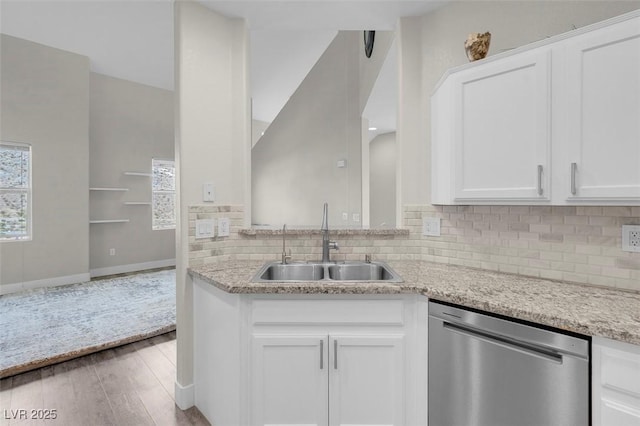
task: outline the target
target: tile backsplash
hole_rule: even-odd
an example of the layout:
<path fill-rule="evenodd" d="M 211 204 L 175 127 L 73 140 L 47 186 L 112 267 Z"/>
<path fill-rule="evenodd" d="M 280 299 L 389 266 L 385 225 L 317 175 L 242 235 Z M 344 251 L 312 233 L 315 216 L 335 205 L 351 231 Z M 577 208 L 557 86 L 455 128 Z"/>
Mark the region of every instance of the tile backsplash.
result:
<path fill-rule="evenodd" d="M 531 276 L 577 282 L 640 291 L 640 254 L 621 251 L 621 225 L 626 224 L 640 224 L 640 207 L 559 207 L 537 206 L 453 206 L 405 205 L 403 211 L 403 227 L 409 230 L 409 235 L 331 235 L 340 244 L 340 250 L 331 252 L 332 259 L 349 260 L 363 259 L 366 253 L 380 260 L 426 260 Z M 246 235 L 238 232 L 243 228 L 244 206 L 207 206 L 189 207 L 189 222 L 190 266 L 229 260 L 279 260 L 282 252 L 282 235 Z M 291 249 L 294 260 L 312 260 L 321 257 L 321 235 L 312 233 L 296 233 L 292 231 L 287 234 L 287 250 Z M 231 221 L 231 236 L 195 240 L 195 219 L 216 218 L 229 217 Z M 422 237 L 422 217 L 441 217 L 441 237 Z"/>
<path fill-rule="evenodd" d="M 422 216 L 433 216 L 441 218 L 442 237 L 424 237 L 421 252 L 421 259 L 531 276 L 622 288 L 640 291 L 640 254 L 621 251 L 621 227 L 625 224 L 640 224 L 640 207 L 508 206 L 451 206 L 407 205 L 404 209 L 404 225 L 410 229 L 412 234 L 421 232 Z"/>

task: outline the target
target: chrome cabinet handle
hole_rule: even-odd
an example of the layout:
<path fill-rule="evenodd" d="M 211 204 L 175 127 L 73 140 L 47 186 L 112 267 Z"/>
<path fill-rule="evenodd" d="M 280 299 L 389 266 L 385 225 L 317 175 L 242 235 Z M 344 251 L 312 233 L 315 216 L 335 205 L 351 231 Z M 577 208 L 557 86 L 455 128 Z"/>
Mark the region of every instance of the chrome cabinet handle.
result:
<path fill-rule="evenodd" d="M 334 340 L 334 369 L 337 369 L 338 367 L 337 354 L 338 348 L 338 344 L 337 340 Z"/>
<path fill-rule="evenodd" d="M 322 370 L 324 367 L 324 339 L 321 339 L 320 344 L 320 369 Z"/>
<path fill-rule="evenodd" d="M 572 195 L 576 195 L 577 191 L 576 185 L 576 181 L 577 163 L 573 162 L 572 164 L 571 162 L 571 186 L 570 190 Z"/>
<path fill-rule="evenodd" d="M 537 192 L 540 197 L 543 193 L 542 180 L 543 167 L 542 165 L 538 165 L 537 168 Z"/>

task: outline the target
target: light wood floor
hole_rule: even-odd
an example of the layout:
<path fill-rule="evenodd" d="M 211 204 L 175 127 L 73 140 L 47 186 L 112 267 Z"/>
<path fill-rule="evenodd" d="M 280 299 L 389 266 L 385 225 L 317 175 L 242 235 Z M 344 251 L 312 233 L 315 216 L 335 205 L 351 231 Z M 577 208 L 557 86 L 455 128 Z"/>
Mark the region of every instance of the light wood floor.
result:
<path fill-rule="evenodd" d="M 175 331 L 164 335 L 86 356 L 69 361 L 0 380 L 0 426 L 25 425 L 96 426 L 107 425 L 210 425 L 195 407 L 183 412 L 175 405 L 174 392 L 176 353 Z M 46 420 L 32 418 L 53 413 L 46 410 L 55 410 L 57 418 Z"/>

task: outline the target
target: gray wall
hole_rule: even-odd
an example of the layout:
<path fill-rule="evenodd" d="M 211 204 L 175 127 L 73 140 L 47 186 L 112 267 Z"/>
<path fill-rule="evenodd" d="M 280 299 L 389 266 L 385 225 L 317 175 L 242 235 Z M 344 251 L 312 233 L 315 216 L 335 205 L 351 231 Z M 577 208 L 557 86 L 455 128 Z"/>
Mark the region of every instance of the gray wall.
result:
<path fill-rule="evenodd" d="M 1 104 L 0 137 L 4 140 L 31 144 L 33 163 L 33 239 L 29 241 L 0 243 L 0 285 L 17 289 L 24 283 L 53 278 L 62 284 L 68 277 L 71 281 L 88 278 L 89 262 L 88 188 L 89 148 L 89 58 L 5 35 L 1 35 Z"/>
<path fill-rule="evenodd" d="M 370 165 L 370 228 L 394 228 L 396 221 L 395 215 L 396 189 L 396 134 L 394 132 L 379 135 L 372 140 L 369 145 Z"/>
<path fill-rule="evenodd" d="M 124 205 L 123 201 L 151 201 L 151 177 L 123 175 L 127 171 L 151 173 L 151 158 L 174 160 L 173 92 L 91 72 L 90 83 L 91 93 L 90 108 L 90 187 L 129 187 L 129 192 L 90 191 L 90 217 L 97 219 L 121 218 L 130 219 L 130 223 L 92 224 L 90 228 L 90 268 L 93 276 L 151 267 L 175 262 L 175 230 L 152 230 L 151 205 Z M 115 255 L 111 256 L 108 251 L 115 248 Z"/>
<path fill-rule="evenodd" d="M 301 226 L 320 226 L 323 202 L 329 202 L 329 223 L 335 227 L 360 226 L 360 222 L 353 221 L 353 213 L 361 214 L 362 186 L 361 159 L 361 114 L 394 37 L 394 33 L 384 32 L 376 35 L 376 46 L 371 59 L 363 60 L 362 31 L 340 31 L 252 150 L 252 223 L 259 224 Z M 340 169 L 337 165 L 338 160 L 346 160 L 346 167 Z M 342 213 L 348 213 L 348 220 L 343 220 Z"/>
<path fill-rule="evenodd" d="M 400 167 L 401 205 L 430 203 L 430 97 L 437 83 L 447 69 L 468 62 L 464 52 L 463 43 L 468 33 L 491 31 L 492 38 L 488 56 L 494 55 L 504 50 L 513 48 L 581 27 L 640 8 L 640 1 L 461 1 L 451 3 L 422 17 L 400 19 L 399 52 L 401 64 L 400 79 L 400 98 L 397 134 L 401 156 Z"/>

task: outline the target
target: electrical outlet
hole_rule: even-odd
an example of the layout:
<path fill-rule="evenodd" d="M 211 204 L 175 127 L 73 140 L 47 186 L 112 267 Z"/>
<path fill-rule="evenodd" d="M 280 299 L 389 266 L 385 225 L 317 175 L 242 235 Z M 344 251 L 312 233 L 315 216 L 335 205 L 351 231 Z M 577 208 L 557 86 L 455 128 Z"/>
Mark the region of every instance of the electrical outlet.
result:
<path fill-rule="evenodd" d="M 622 250 L 629 252 L 640 252 L 640 225 L 622 225 Z"/>
<path fill-rule="evenodd" d="M 358 213 L 354 213 L 353 212 L 352 217 L 353 222 L 359 222 L 360 220 L 360 214 Z"/>
<path fill-rule="evenodd" d="M 115 256 L 116 252 L 115 248 L 110 248 L 109 251 L 109 255 L 111 256 Z"/>
<path fill-rule="evenodd" d="M 422 236 L 440 236 L 441 234 L 440 218 L 434 217 L 423 217 L 423 229 Z"/>
<path fill-rule="evenodd" d="M 212 238 L 216 235 L 214 233 L 215 219 L 202 219 L 196 220 L 195 227 L 196 225 L 195 234 L 195 238 L 197 239 Z"/>
<path fill-rule="evenodd" d="M 230 222 L 229 218 L 219 218 L 218 221 L 218 236 L 221 237 L 228 237 L 230 234 Z"/>

